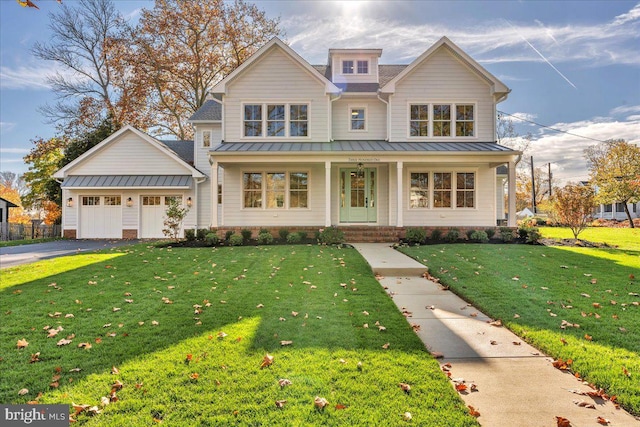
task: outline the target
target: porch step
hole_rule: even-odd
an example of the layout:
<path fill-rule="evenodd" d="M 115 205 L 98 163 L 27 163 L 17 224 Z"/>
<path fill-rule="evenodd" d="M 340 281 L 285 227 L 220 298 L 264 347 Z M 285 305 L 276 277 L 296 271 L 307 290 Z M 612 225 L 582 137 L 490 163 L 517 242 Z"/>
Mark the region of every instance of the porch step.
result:
<path fill-rule="evenodd" d="M 365 242 L 366 243 L 391 243 L 398 242 L 400 238 L 402 230 L 396 227 L 374 226 L 340 226 L 340 230 L 344 233 L 345 241 L 349 243 Z"/>

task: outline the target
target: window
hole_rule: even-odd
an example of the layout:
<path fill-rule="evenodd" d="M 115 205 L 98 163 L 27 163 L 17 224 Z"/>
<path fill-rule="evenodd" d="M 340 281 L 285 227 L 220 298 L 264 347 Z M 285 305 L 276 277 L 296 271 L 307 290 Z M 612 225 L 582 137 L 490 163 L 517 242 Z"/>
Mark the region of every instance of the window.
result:
<path fill-rule="evenodd" d="M 429 105 L 420 104 L 416 105 L 410 105 L 410 136 L 428 136 L 428 132 L 429 124 L 428 120 L 429 116 Z"/>
<path fill-rule="evenodd" d="M 612 204 L 605 204 L 604 207 L 604 212 L 610 212 L 608 213 L 612 212 Z"/>
<path fill-rule="evenodd" d="M 285 136 L 285 105 L 267 105 L 267 136 Z"/>
<path fill-rule="evenodd" d="M 205 131 L 203 132 L 202 133 L 202 147 L 207 148 L 211 146 L 211 132 L 209 131 Z"/>
<path fill-rule="evenodd" d="M 306 104 L 299 105 L 290 105 L 290 137 L 304 136 L 308 136 L 308 117 L 307 112 L 308 108 Z"/>
<path fill-rule="evenodd" d="M 429 173 L 426 172 L 410 173 L 410 195 L 409 200 L 410 204 L 410 208 L 429 208 Z"/>
<path fill-rule="evenodd" d="M 262 136 L 262 105 L 244 105 L 244 136 L 249 136 L 253 137 L 258 136 Z"/>
<path fill-rule="evenodd" d="M 217 202 L 218 204 L 222 204 L 222 184 L 218 184 L 217 189 Z"/>
<path fill-rule="evenodd" d="M 634 204 L 632 206 L 632 212 L 635 213 L 637 212 L 637 206 L 638 205 Z"/>
<path fill-rule="evenodd" d="M 266 194 L 267 208 L 285 208 L 285 181 L 286 177 L 285 173 L 266 173 Z"/>
<path fill-rule="evenodd" d="M 625 212 L 624 202 L 617 202 L 616 205 L 616 212 Z"/>
<path fill-rule="evenodd" d="M 451 202 L 452 182 L 452 174 L 448 172 L 437 172 L 433 174 L 434 190 L 434 207 L 439 208 L 448 208 L 452 206 Z"/>
<path fill-rule="evenodd" d="M 160 206 L 161 204 L 161 197 L 159 196 L 143 196 L 142 204 L 146 206 Z"/>
<path fill-rule="evenodd" d="M 305 172 L 291 172 L 289 175 L 289 208 L 308 208 L 308 174 Z"/>
<path fill-rule="evenodd" d="M 262 173 L 243 173 L 243 180 L 244 204 L 245 208 L 262 208 Z"/>
<path fill-rule="evenodd" d="M 457 173 L 456 176 L 457 183 L 456 186 L 456 208 L 474 208 L 475 180 L 475 173 Z"/>
<path fill-rule="evenodd" d="M 367 74 L 369 73 L 368 68 L 368 61 L 364 60 L 358 60 L 357 63 L 357 73 L 360 74 Z"/>
<path fill-rule="evenodd" d="M 352 60 L 345 60 L 343 61 L 342 62 L 342 74 L 353 74 L 354 72 L 354 61 Z"/>
<path fill-rule="evenodd" d="M 366 130 L 365 113 L 365 108 L 361 107 L 355 108 L 350 108 L 350 119 L 351 123 L 350 128 L 353 131 L 362 131 Z"/>
<path fill-rule="evenodd" d="M 177 202 L 180 206 L 182 203 L 182 196 L 165 196 L 164 200 L 165 202 L 165 206 L 169 206 L 169 205 L 172 201 Z"/>
<path fill-rule="evenodd" d="M 104 205 L 109 206 L 120 206 L 121 204 L 121 196 L 105 196 L 104 201 Z"/>
<path fill-rule="evenodd" d="M 451 105 L 433 105 L 433 136 L 451 136 Z"/>
<path fill-rule="evenodd" d="M 100 205 L 100 197 L 98 196 L 83 196 L 82 199 L 82 205 L 85 206 L 96 206 Z"/>
<path fill-rule="evenodd" d="M 474 136 L 474 105 L 456 105 L 456 136 Z"/>

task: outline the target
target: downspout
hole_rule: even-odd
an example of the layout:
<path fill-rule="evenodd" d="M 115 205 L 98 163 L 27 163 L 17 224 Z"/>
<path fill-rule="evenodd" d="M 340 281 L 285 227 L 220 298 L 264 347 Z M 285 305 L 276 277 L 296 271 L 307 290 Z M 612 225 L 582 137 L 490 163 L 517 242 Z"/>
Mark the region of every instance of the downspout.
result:
<path fill-rule="evenodd" d="M 328 110 L 329 129 L 328 129 L 330 133 L 328 136 L 328 140 L 329 142 L 333 142 L 333 138 L 332 117 L 332 104 L 333 102 L 338 100 L 342 97 L 342 93 L 341 93 L 336 97 L 332 99 L 330 94 L 330 103 L 328 107 L 329 111 Z"/>
<path fill-rule="evenodd" d="M 389 142 L 390 136 L 390 119 L 389 102 L 384 100 L 380 95 L 380 94 L 379 90 L 376 97 L 385 104 L 386 104 L 386 133 L 386 141 Z"/>

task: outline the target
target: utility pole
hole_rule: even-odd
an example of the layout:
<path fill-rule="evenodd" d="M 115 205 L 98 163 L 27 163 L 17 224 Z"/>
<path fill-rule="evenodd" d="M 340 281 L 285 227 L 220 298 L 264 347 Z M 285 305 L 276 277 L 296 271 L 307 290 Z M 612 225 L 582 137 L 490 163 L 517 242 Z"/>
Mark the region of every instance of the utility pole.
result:
<path fill-rule="evenodd" d="M 532 194 L 532 205 L 533 213 L 535 216 L 536 212 L 536 196 L 535 198 L 536 193 L 535 186 L 534 165 L 533 156 L 530 157 L 531 161 L 531 174 Z"/>
<path fill-rule="evenodd" d="M 552 177 L 551 168 L 551 164 L 549 161 L 548 166 L 548 183 L 549 199 L 551 199 L 552 195 Z"/>

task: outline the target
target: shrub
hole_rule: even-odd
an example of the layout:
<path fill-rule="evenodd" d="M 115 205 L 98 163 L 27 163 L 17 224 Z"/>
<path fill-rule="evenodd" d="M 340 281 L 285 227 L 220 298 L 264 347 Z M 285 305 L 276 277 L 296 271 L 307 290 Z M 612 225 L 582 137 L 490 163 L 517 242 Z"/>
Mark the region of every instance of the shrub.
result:
<path fill-rule="evenodd" d="M 489 241 L 489 238 L 486 232 L 481 230 L 477 230 L 475 231 L 469 235 L 470 240 L 476 241 L 481 243 L 485 243 Z"/>
<path fill-rule="evenodd" d="M 488 239 L 492 239 L 494 236 L 496 232 L 497 231 L 493 228 L 489 228 L 485 230 L 485 232 L 487 235 Z"/>
<path fill-rule="evenodd" d="M 525 225 L 522 225 L 517 229 L 518 237 L 522 239 L 526 239 L 529 228 L 529 227 Z"/>
<path fill-rule="evenodd" d="M 169 202 L 165 212 L 164 220 L 163 221 L 164 227 L 162 231 L 164 235 L 176 241 L 179 241 L 179 236 L 183 221 L 187 214 L 189 209 L 182 206 L 181 202 L 177 198 L 173 197 L 169 198 Z M 194 240 L 195 238 L 195 231 L 194 233 Z"/>
<path fill-rule="evenodd" d="M 197 229 L 196 232 L 196 240 L 203 241 L 204 241 L 206 237 L 209 233 L 209 230 L 205 229 Z"/>
<path fill-rule="evenodd" d="M 468 240 L 473 240 L 472 235 L 477 231 L 475 230 L 470 229 L 468 230 L 467 230 L 465 234 L 466 234 Z"/>
<path fill-rule="evenodd" d="M 527 230 L 526 243 L 534 244 L 538 243 L 539 239 L 541 238 L 541 234 L 538 228 L 533 227 L 528 229 Z"/>
<path fill-rule="evenodd" d="M 332 227 L 328 227 L 320 231 L 318 239 L 319 243 L 330 245 L 338 245 L 344 242 L 344 233 L 336 227 Z"/>
<path fill-rule="evenodd" d="M 267 245 L 273 243 L 274 239 L 271 233 L 267 231 L 268 232 L 263 232 L 258 234 L 257 241 L 260 245 L 261 244 Z"/>
<path fill-rule="evenodd" d="M 205 243 L 209 246 L 214 246 L 218 244 L 220 239 L 219 238 L 216 233 L 212 232 L 211 232 L 207 234 L 206 235 L 204 239 Z"/>
<path fill-rule="evenodd" d="M 308 237 L 308 232 L 304 231 L 298 231 L 297 233 L 300 237 L 301 240 L 306 240 Z"/>
<path fill-rule="evenodd" d="M 196 233 L 194 229 L 185 229 L 184 234 L 186 240 L 189 241 L 195 241 L 196 239 Z"/>
<path fill-rule="evenodd" d="M 287 236 L 290 234 L 289 230 L 285 228 L 280 228 L 282 229 L 279 229 L 278 233 L 281 239 L 285 241 L 287 240 Z"/>
<path fill-rule="evenodd" d="M 514 237 L 512 228 L 507 227 L 500 227 L 500 236 L 503 242 L 508 243 L 508 242 L 512 242 Z"/>
<path fill-rule="evenodd" d="M 430 238 L 434 241 L 438 241 L 442 239 L 442 230 L 436 228 L 432 230 Z"/>
<path fill-rule="evenodd" d="M 249 229 L 242 229 L 241 232 L 241 234 L 244 240 L 247 241 L 251 240 L 252 235 L 252 231 Z"/>
<path fill-rule="evenodd" d="M 242 235 L 236 234 L 232 232 L 232 233 L 227 239 L 230 246 L 239 246 L 243 245 L 244 241 Z"/>
<path fill-rule="evenodd" d="M 423 243 L 426 239 L 426 231 L 421 228 L 407 228 L 405 235 L 405 242 L 412 244 L 418 244 Z"/>
<path fill-rule="evenodd" d="M 295 232 L 287 235 L 286 239 L 287 243 L 295 244 L 296 243 L 300 243 L 302 239 L 301 235 L 299 233 L 295 233 Z"/>
<path fill-rule="evenodd" d="M 535 224 L 539 226 L 543 226 L 548 225 L 548 221 L 546 218 L 538 217 L 534 217 Z"/>
<path fill-rule="evenodd" d="M 270 230 L 265 228 L 260 228 L 258 234 L 270 233 Z"/>
<path fill-rule="evenodd" d="M 446 240 L 449 242 L 456 242 L 459 238 L 459 230 L 455 228 L 451 228 L 446 235 Z"/>

